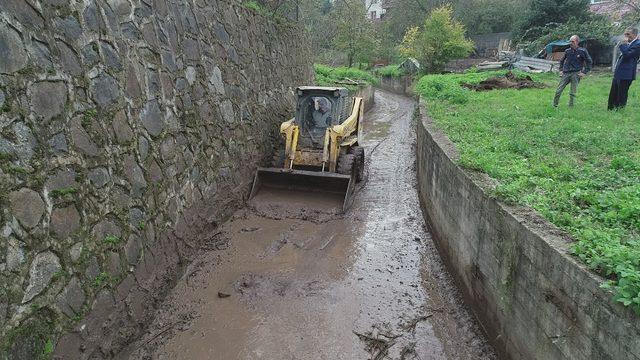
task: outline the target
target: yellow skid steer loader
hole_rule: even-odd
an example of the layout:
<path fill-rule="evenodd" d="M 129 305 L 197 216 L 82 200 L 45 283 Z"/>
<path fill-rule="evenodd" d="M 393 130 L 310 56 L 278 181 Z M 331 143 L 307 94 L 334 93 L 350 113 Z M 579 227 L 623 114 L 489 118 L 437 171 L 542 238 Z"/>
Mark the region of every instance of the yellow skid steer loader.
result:
<path fill-rule="evenodd" d="M 296 117 L 280 124 L 280 133 L 284 139 L 284 149 L 280 149 L 274 157 L 273 168 L 258 168 L 255 176 L 250 198 L 254 197 L 261 189 L 266 187 L 307 192 L 321 192 L 341 196 L 343 212 L 350 204 L 351 196 L 356 182 L 362 179 L 364 171 L 364 148 L 359 146 L 362 129 L 362 120 L 364 109 L 362 98 L 349 96 L 347 88 L 335 87 L 304 86 L 296 88 L 297 98 Z"/>

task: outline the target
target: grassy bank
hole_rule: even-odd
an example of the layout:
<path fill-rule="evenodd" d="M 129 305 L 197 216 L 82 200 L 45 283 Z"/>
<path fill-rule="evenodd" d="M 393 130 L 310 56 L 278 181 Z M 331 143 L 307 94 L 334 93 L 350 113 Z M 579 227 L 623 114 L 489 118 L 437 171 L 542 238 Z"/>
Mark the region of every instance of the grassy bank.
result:
<path fill-rule="evenodd" d="M 436 123 L 457 146 L 461 154 L 460 165 L 467 168 L 483 171 L 499 182 L 494 195 L 507 202 L 522 204 L 534 208 L 554 224 L 570 233 L 574 237 L 573 253 L 593 270 L 610 280 L 609 285 L 615 288 L 617 300 L 631 307 L 640 315 L 640 114 L 640 87 L 634 83 L 630 92 L 630 104 L 625 110 L 608 113 L 606 106 L 611 79 L 609 74 L 592 75 L 584 79 L 579 86 L 576 107 L 571 109 L 567 107 L 569 87 L 566 89 L 558 109 L 552 108 L 551 103 L 558 75 L 540 75 L 533 77 L 550 85 L 545 89 L 499 90 L 484 92 L 474 92 L 459 87 L 460 82 L 476 83 L 497 73 L 475 73 L 456 75 L 431 75 L 422 77 L 415 89 L 428 103 L 429 113 Z"/>
<path fill-rule="evenodd" d="M 397 64 L 393 64 L 391 65 L 390 65 L 378 68 L 373 71 L 375 75 L 380 76 L 388 77 L 399 78 L 405 75 L 405 72 L 400 68 L 399 68 Z"/>
<path fill-rule="evenodd" d="M 348 87 L 353 87 L 352 85 L 344 84 L 350 80 L 373 85 L 377 82 L 376 78 L 370 73 L 361 69 L 345 67 L 332 67 L 320 64 L 314 64 L 314 68 L 316 80 L 316 84 L 320 86 L 334 86 L 336 85 Z"/>

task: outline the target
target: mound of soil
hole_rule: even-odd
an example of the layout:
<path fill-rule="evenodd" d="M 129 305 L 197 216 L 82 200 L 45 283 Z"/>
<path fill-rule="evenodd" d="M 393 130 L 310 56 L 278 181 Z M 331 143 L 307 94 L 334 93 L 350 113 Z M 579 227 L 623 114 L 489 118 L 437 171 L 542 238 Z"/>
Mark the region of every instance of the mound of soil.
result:
<path fill-rule="evenodd" d="M 539 82 L 533 81 L 531 77 L 527 76 L 517 76 L 510 71 L 503 76 L 492 77 L 477 84 L 461 84 L 462 87 L 477 91 L 486 91 L 498 89 L 512 89 L 535 88 L 545 88 L 544 84 Z"/>

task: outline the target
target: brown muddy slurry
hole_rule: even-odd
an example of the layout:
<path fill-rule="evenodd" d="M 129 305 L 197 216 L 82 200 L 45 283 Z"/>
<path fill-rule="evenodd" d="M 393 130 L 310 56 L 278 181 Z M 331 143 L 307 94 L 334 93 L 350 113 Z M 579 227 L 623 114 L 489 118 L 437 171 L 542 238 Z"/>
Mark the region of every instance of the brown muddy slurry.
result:
<path fill-rule="evenodd" d="M 287 193 L 280 191 L 263 191 L 228 221 L 207 237 L 200 254 L 181 278 L 143 337 L 129 347 L 120 357 L 134 359 L 494 359 L 494 355 L 455 288 L 438 255 L 423 220 L 417 197 L 413 146 L 415 137 L 412 122 L 413 100 L 378 90 L 375 107 L 365 117 L 368 176 L 356 189 L 352 206 L 346 214 L 339 214 L 335 199 L 316 194 Z"/>

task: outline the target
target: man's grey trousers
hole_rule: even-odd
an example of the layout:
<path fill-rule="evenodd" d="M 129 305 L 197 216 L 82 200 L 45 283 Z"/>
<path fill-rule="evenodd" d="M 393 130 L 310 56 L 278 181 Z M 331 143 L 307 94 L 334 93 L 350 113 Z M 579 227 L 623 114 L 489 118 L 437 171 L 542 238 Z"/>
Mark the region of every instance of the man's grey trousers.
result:
<path fill-rule="evenodd" d="M 554 106 L 558 106 L 559 100 L 562 93 L 567 85 L 571 82 L 570 93 L 569 106 L 573 106 L 576 96 L 577 87 L 580 80 L 579 72 L 569 72 L 567 73 L 563 73 L 562 77 L 560 81 L 554 97 L 553 104 Z"/>

